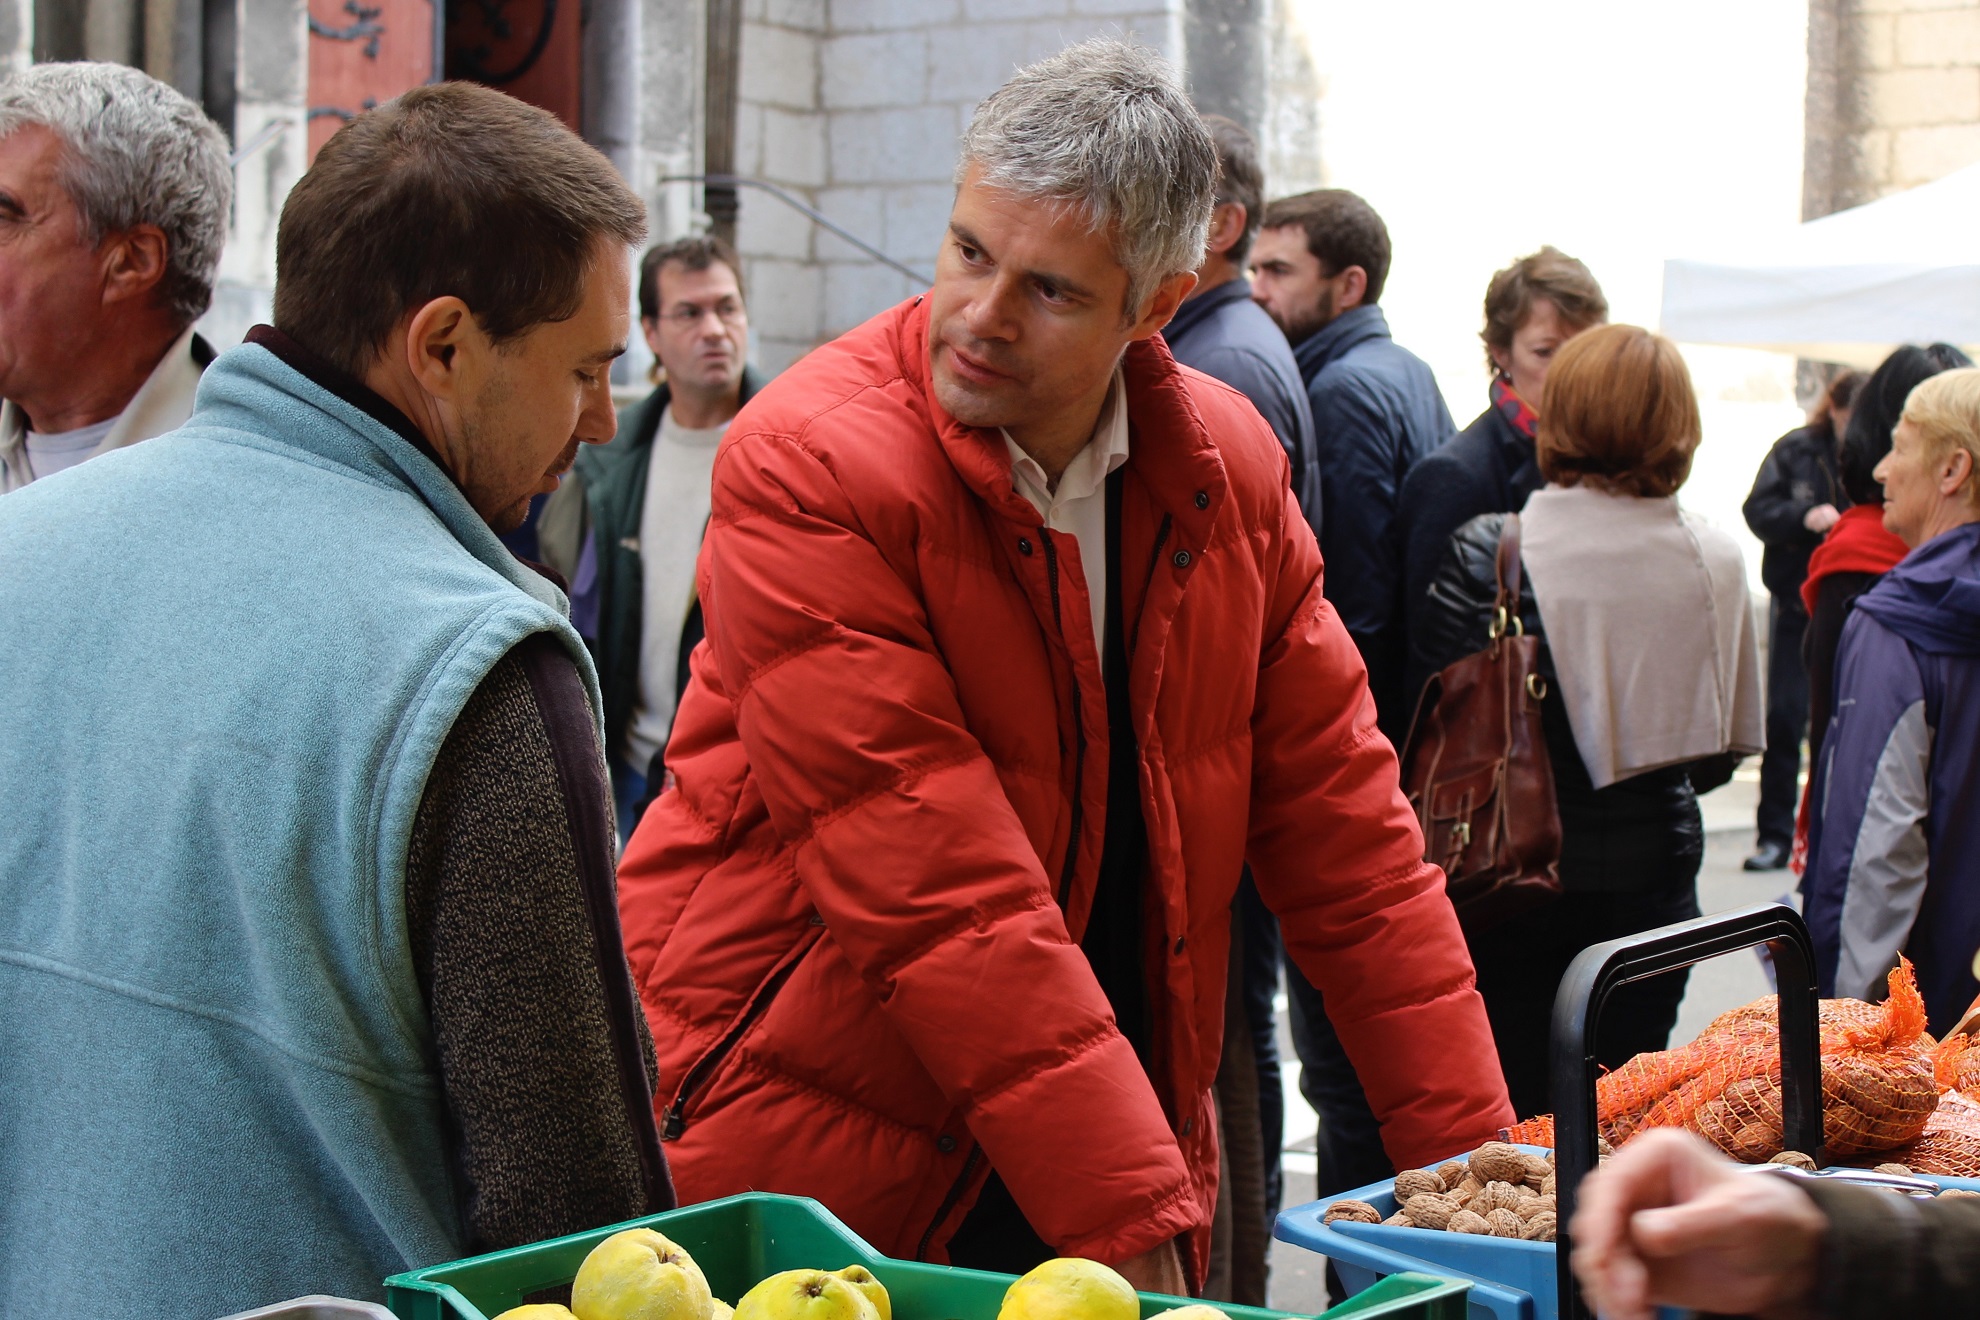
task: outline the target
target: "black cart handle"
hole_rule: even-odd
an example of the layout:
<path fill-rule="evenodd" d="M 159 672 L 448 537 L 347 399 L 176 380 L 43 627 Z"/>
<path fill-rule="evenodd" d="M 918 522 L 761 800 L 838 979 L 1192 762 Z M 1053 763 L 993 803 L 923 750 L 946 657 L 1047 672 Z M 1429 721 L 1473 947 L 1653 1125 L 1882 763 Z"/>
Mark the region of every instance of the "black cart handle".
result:
<path fill-rule="evenodd" d="M 1777 974 L 1785 1149 L 1804 1151 L 1821 1165 L 1823 1140 L 1818 1019 L 1819 995 L 1812 942 L 1801 916 L 1788 905 L 1769 904 L 1681 923 L 1586 948 L 1572 961 L 1557 991 L 1552 1018 L 1551 1083 L 1555 1118 L 1558 1294 L 1561 1320 L 1585 1320 L 1588 1315 L 1571 1273 L 1569 1228 L 1579 1183 L 1598 1163 L 1596 1027 L 1612 994 L 1622 986 L 1765 943 Z"/>

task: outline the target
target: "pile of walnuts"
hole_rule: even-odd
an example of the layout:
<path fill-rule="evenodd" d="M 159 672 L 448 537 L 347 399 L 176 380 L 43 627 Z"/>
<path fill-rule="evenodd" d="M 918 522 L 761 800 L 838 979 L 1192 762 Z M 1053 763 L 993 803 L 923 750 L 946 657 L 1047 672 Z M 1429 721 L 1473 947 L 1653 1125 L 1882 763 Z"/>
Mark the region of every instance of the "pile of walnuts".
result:
<path fill-rule="evenodd" d="M 1398 1211 L 1385 1220 L 1373 1206 L 1357 1200 L 1336 1201 L 1325 1213 L 1323 1222 L 1345 1221 L 1398 1226 L 1552 1243 L 1556 1236 L 1555 1167 L 1553 1155 L 1528 1154 L 1507 1143 L 1493 1141 L 1479 1146 L 1465 1162 L 1453 1159 L 1434 1170 L 1412 1169 L 1398 1173 L 1393 1187 Z"/>

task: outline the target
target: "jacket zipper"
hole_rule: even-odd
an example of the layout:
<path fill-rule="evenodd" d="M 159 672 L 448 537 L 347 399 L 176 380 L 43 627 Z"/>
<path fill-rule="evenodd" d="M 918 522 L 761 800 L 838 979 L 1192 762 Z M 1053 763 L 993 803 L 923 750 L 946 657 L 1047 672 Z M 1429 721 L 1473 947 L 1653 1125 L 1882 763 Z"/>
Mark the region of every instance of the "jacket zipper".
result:
<path fill-rule="evenodd" d="M 816 939 L 816 933 L 808 932 L 790 957 L 766 979 L 742 1014 L 719 1041 L 694 1064 L 686 1075 L 663 1120 L 661 1137 L 666 1141 L 675 1140 L 683 1134 L 687 1125 L 686 1108 L 693 1096 L 711 1077 L 749 1028 L 762 1016 Z"/>
<path fill-rule="evenodd" d="M 981 1146 L 973 1144 L 959 1177 L 952 1186 L 939 1206 L 933 1219 L 919 1241 L 913 1259 L 919 1261 L 925 1260 L 934 1234 L 959 1201 L 982 1159 Z"/>
<path fill-rule="evenodd" d="M 1075 782 L 1070 827 L 1057 900 L 1062 909 L 1067 908 L 1078 855 L 1083 819 L 1084 766 L 1086 747 L 1083 725 L 1083 711 L 1080 685 L 1076 670 L 1072 673 L 1072 718 L 1075 728 Z M 1050 598 L 1055 626 L 1064 640 L 1057 553 L 1048 528 L 1041 524 L 1039 532 L 1050 577 Z"/>

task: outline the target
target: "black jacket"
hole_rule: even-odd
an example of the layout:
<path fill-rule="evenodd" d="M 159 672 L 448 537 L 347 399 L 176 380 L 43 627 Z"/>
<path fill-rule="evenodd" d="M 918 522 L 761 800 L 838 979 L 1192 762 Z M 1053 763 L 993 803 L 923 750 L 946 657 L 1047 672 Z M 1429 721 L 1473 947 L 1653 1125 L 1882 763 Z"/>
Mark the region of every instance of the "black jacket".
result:
<path fill-rule="evenodd" d="M 1519 612 L 1527 634 L 1541 638 L 1540 672 L 1550 680 L 1542 712 L 1563 832 L 1560 872 L 1564 889 L 1587 892 L 1640 892 L 1692 884 L 1702 857 L 1703 831 L 1696 796 L 1729 780 L 1737 758 L 1727 755 L 1647 772 L 1596 790 L 1577 749 L 1547 647 L 1529 576 L 1524 582 Z M 1421 615 L 1421 653 L 1436 670 L 1485 648 L 1496 599 L 1495 558 L 1505 513 L 1474 517 L 1457 530 L 1430 583 Z"/>
<path fill-rule="evenodd" d="M 1443 561 L 1453 535 L 1463 525 L 1481 514 L 1519 512 L 1531 494 L 1545 484 L 1537 466 L 1533 443 L 1519 433 L 1496 407 L 1489 407 L 1450 442 L 1419 461 L 1404 480 L 1398 513 L 1404 553 L 1405 616 L 1410 640 L 1405 677 L 1411 702 L 1415 701 L 1429 677 L 1442 667 L 1419 641 L 1431 580 Z"/>
<path fill-rule="evenodd" d="M 621 414 L 617 434 L 607 445 L 581 447 L 573 468 L 543 511 L 545 552 L 553 567 L 572 575 L 559 560 L 567 554 L 572 561 L 584 535 L 595 537 L 599 608 L 597 636 L 590 641 L 601 687 L 606 749 L 610 756 L 622 758 L 638 697 L 640 645 L 643 616 L 643 568 L 638 539 L 653 444 L 671 395 L 665 383 Z M 700 640 L 700 610 L 690 614 L 679 658 L 677 688 L 683 685 L 691 643 Z M 739 397 L 745 405 L 765 382 L 752 366 L 744 369 Z M 565 555 L 554 552 L 550 541 L 569 542 Z M 643 775 L 648 766 L 632 766 Z"/>
<path fill-rule="evenodd" d="M 1393 341 L 1380 306 L 1360 306 L 1343 313 L 1296 346 L 1293 354 L 1305 381 L 1317 439 L 1324 509 L 1319 536 L 1325 565 L 1323 590 L 1363 657 L 1382 732 L 1398 744 L 1407 728 L 1411 705 L 1404 678 L 1406 654 L 1403 601 L 1403 559 L 1397 513 L 1404 477 L 1415 464 L 1450 439 L 1455 429 L 1429 366 Z"/>
<path fill-rule="evenodd" d="M 1809 558 L 1823 535 L 1809 531 L 1802 521 L 1811 509 L 1827 502 L 1840 509 L 1849 505 L 1837 478 L 1834 430 L 1825 425 L 1800 427 L 1779 439 L 1763 461 L 1742 510 L 1749 528 L 1764 544 L 1762 579 L 1768 591 L 1785 607 L 1800 609 L 1799 589 L 1807 573 Z"/>

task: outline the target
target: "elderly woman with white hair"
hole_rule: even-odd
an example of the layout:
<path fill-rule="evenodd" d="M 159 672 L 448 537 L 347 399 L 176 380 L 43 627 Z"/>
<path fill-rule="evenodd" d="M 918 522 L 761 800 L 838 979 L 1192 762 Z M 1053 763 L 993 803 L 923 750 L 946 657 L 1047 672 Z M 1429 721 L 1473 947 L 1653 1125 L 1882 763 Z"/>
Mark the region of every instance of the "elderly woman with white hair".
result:
<path fill-rule="evenodd" d="M 1838 648 L 1834 711 L 1810 795 L 1814 806 L 1806 884 L 1807 914 L 1817 949 L 1823 994 L 1870 998 L 1901 953 L 1915 964 L 1934 1034 L 1950 1030 L 1980 989 L 1972 968 L 1980 940 L 1980 630 L 1980 369 L 1966 368 L 1935 375 L 1912 390 L 1875 477 L 1884 486 L 1884 525 L 1912 548 L 1907 556 L 1857 601 Z"/>
<path fill-rule="evenodd" d="M 226 138 L 196 105 L 171 87 L 133 68 L 103 62 L 38 65 L 0 81 L 0 494 L 177 427 L 190 416 L 198 380 L 215 353 L 191 328 L 210 303 L 233 194 Z"/>

